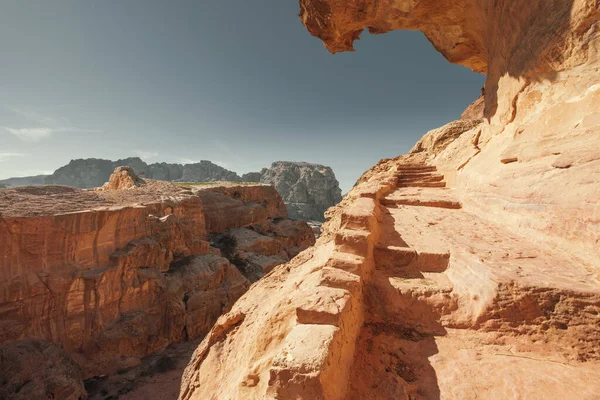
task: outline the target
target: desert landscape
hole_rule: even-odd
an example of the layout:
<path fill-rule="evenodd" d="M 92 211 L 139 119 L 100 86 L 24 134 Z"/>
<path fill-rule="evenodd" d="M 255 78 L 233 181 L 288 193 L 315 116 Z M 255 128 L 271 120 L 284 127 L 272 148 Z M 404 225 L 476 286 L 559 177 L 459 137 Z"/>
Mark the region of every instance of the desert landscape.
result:
<path fill-rule="evenodd" d="M 330 53 L 350 52 L 364 30 L 377 35 L 397 30 L 420 30 L 447 61 L 486 75 L 484 88 L 457 120 L 423 134 L 408 153 L 384 159 L 362 174 L 344 197 L 332 168 L 316 163 L 278 161 L 259 172 L 240 175 L 207 161 L 187 164 L 145 163 L 140 158 L 75 160 L 53 173 L 6 181 L 0 192 L 0 398 L 12 399 L 347 400 L 533 399 L 600 400 L 600 3 L 596 0 L 517 1 L 299 0 L 300 20 L 309 34 L 320 39 Z"/>

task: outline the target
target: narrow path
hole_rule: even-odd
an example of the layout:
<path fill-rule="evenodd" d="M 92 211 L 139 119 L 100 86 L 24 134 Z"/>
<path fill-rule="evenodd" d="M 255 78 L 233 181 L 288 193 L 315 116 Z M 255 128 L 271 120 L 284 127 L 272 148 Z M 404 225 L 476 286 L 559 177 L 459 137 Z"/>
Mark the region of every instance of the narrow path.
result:
<path fill-rule="evenodd" d="M 555 399 L 570 398 L 593 399 L 600 390 L 600 383 L 589 385 L 585 381 L 600 379 L 597 349 L 599 342 L 600 283 L 597 275 L 591 278 L 588 266 L 580 260 L 529 238 L 525 238 L 465 210 L 433 166 L 407 165 L 399 168 L 396 189 L 380 200 L 384 208 L 378 220 L 379 239 L 374 248 L 374 271 L 364 287 L 365 323 L 359 335 L 351 378 L 352 385 L 348 399 L 389 399 L 393 398 L 438 399 L 443 392 L 446 398 L 466 399 L 485 398 L 514 399 L 543 394 L 544 398 Z M 581 337 L 587 337 L 588 343 L 582 343 Z M 561 382 L 574 382 L 566 386 Z"/>

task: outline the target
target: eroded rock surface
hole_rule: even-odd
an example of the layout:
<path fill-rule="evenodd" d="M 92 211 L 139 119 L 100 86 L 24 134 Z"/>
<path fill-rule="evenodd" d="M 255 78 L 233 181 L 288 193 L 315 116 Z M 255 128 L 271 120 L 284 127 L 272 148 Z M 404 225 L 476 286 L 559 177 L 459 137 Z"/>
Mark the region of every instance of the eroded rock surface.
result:
<path fill-rule="evenodd" d="M 114 172 L 110 175 L 109 181 L 102 186 L 101 190 L 118 190 L 129 189 L 145 185 L 145 181 L 138 176 L 131 167 L 117 167 Z"/>
<path fill-rule="evenodd" d="M 366 173 L 338 206 L 328 211 L 328 219 L 317 245 L 259 281 L 219 320 L 196 351 L 183 377 L 180 399 L 226 398 L 231 399 L 474 399 L 569 398 L 594 399 L 600 391 L 600 253 L 598 245 L 600 234 L 600 65 L 599 4 L 595 1 L 383 1 L 300 0 L 302 22 L 334 52 L 348 50 L 364 28 L 379 34 L 395 29 L 420 29 L 448 60 L 487 74 L 481 119 L 481 101 L 465 113 L 463 119 L 428 133 L 408 155 L 382 161 Z"/>
<path fill-rule="evenodd" d="M 29 338 L 42 338 L 61 345 L 66 353 L 81 367 L 83 377 L 108 374 L 138 364 L 142 358 L 175 342 L 204 337 L 214 323 L 249 287 L 250 282 L 217 248 L 211 247 L 209 241 L 214 234 L 226 234 L 237 229 L 251 229 L 259 240 L 276 242 L 280 257 L 272 266 L 284 262 L 314 242 L 311 229 L 306 223 L 288 220 L 285 205 L 273 187 L 266 185 L 187 186 L 147 179 L 141 180 L 128 168 L 117 168 L 104 189 L 92 191 L 60 186 L 27 187 L 3 190 L 0 195 L 2 210 L 0 217 L 0 266 L 3 272 L 0 287 L 0 342 L 7 343 Z M 243 249 L 249 257 L 267 257 L 272 255 L 271 249 L 253 246 Z"/>

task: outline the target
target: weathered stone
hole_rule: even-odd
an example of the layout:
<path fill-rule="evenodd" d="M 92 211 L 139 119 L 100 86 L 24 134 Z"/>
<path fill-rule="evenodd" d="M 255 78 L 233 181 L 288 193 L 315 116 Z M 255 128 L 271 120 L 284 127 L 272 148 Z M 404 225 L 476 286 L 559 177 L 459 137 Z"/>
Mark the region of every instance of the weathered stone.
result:
<path fill-rule="evenodd" d="M 145 181 L 137 176 L 132 168 L 126 167 L 117 167 L 113 173 L 110 177 L 108 182 L 102 186 L 102 190 L 119 190 L 128 189 L 140 186 L 145 184 Z"/>

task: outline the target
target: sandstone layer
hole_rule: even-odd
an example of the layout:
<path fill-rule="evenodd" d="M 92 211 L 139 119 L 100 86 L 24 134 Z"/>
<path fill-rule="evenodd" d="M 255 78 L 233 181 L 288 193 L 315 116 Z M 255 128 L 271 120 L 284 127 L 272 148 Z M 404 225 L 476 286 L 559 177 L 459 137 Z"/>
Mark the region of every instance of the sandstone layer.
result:
<path fill-rule="evenodd" d="M 257 240 L 278 242 L 279 256 L 269 267 L 283 262 L 315 242 L 311 229 L 305 222 L 288 220 L 285 205 L 273 187 L 268 185 L 186 186 L 140 178 L 127 168 L 118 168 L 101 190 L 89 191 L 60 186 L 27 187 L 3 190 L 0 194 L 0 266 L 3 274 L 0 289 L 0 343 L 8 343 L 24 339 L 37 338 L 60 344 L 68 355 L 82 368 L 84 377 L 106 374 L 137 364 L 141 358 L 174 342 L 203 337 L 218 317 L 230 308 L 234 301 L 246 291 L 251 282 L 220 251 L 209 243 L 213 235 L 241 229 L 254 229 Z M 249 257 L 268 257 L 270 253 L 259 247 L 243 248 Z M 254 269 L 261 277 L 266 271 Z M 280 228 L 265 229 L 269 224 Z M 232 250 L 241 251 L 236 243 Z"/>
<path fill-rule="evenodd" d="M 600 60 L 599 5 L 597 1 L 369 1 L 300 0 L 302 22 L 333 52 L 349 50 L 364 28 L 375 34 L 397 29 L 420 29 L 447 59 L 488 75 L 483 98 L 463 115 L 463 119 L 428 133 L 408 155 L 382 161 L 360 178 L 356 187 L 332 210 L 317 245 L 260 280 L 219 320 L 195 352 L 183 378 L 180 399 L 478 399 L 597 399 L 600 388 L 600 147 Z"/>

